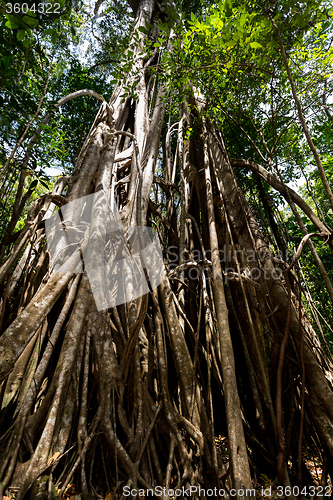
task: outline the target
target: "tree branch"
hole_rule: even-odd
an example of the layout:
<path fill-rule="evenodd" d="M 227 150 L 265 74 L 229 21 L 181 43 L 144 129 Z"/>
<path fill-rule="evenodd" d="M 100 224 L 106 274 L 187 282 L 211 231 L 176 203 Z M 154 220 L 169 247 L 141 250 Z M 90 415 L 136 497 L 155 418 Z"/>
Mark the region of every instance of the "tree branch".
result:
<path fill-rule="evenodd" d="M 268 172 L 265 168 L 258 164 L 252 161 L 245 160 L 239 159 L 231 159 L 230 162 L 233 167 L 239 167 L 246 168 L 260 175 L 270 186 L 279 191 L 288 203 L 288 191 L 293 201 L 302 209 L 302 210 L 308 217 L 311 221 L 319 230 L 321 232 L 328 234 L 329 230 L 316 215 L 303 199 L 292 189 L 290 187 L 283 183 L 276 177 Z"/>

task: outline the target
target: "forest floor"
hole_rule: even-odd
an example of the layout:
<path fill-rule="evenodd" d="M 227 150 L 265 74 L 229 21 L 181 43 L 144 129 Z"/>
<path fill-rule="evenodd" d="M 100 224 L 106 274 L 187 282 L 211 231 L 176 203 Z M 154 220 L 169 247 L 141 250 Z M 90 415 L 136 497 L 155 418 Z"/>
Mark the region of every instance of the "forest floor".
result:
<path fill-rule="evenodd" d="M 277 478 L 270 478 L 260 471 L 256 471 L 254 487 L 256 491 L 256 499 L 261 498 L 267 500 L 278 500 L 282 498 L 278 491 Z M 321 487 L 322 465 L 320 458 L 314 449 L 308 448 L 303 454 L 304 463 L 311 476 L 314 487 Z M 216 439 L 219 466 L 222 471 L 227 471 L 226 476 L 228 476 L 228 442 L 227 438 L 219 435 Z M 81 493 L 75 483 L 68 485 L 64 494 L 61 500 L 81 500 Z M 96 498 L 103 500 L 115 500 L 121 498 L 120 494 L 109 492 L 104 496 L 96 491 Z M 327 485 L 323 491 L 322 497 L 331 498 L 333 497 L 332 483 L 329 476 Z M 10 487 L 6 493 L 8 494 L 3 496 L 2 500 L 15 500 L 15 498 L 18 488 Z M 291 483 L 297 486 L 297 473 L 291 469 L 292 464 L 289 462 L 289 468 Z M 177 475 L 170 482 L 170 488 L 177 483 Z M 320 497 L 304 495 L 302 498 L 312 500 Z M 96 481 L 97 488 L 103 489 L 102 485 Z M 229 482 L 227 477 L 225 481 L 228 488 L 230 487 Z M 140 500 L 144 500 L 145 496 L 139 496 Z M 58 490 L 60 493 L 61 484 Z"/>

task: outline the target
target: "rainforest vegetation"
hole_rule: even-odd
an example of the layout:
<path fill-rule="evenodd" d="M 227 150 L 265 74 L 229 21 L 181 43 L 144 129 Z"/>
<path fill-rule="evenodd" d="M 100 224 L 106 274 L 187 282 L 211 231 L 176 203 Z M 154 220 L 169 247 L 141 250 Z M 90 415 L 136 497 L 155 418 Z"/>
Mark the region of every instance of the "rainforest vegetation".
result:
<path fill-rule="evenodd" d="M 333 479 L 333 191 L 333 8 L 327 0 L 127 0 L 57 0 L 20 2 L 0 0 L 0 404 L 0 499 L 101 499 L 155 497 L 192 498 L 329 498 Z M 149 229 L 160 246 L 164 275 L 157 287 L 144 270 L 149 287 L 139 295 L 133 261 L 127 260 L 133 241 L 141 243 L 140 230 Z M 47 229 L 50 220 L 58 220 L 62 231 L 54 253 Z M 109 211 L 116 213 L 125 233 L 109 232 Z M 131 299 L 112 302 L 121 282 Z M 109 285 L 122 261 L 124 268 L 113 288 Z M 91 281 L 97 279 L 97 293 Z"/>

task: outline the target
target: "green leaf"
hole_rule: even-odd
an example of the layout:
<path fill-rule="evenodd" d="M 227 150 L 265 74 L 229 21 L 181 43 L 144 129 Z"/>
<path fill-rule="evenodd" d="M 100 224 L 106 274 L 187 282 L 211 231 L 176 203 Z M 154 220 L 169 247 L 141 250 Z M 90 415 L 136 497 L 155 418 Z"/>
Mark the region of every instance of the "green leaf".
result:
<path fill-rule="evenodd" d="M 5 23 L 5 26 L 11 29 L 15 29 L 19 28 L 19 25 L 14 18 L 9 20 Z"/>
<path fill-rule="evenodd" d="M 35 27 L 38 25 L 38 20 L 36 19 L 34 19 L 29 16 L 25 15 L 22 19 L 28 26 Z"/>
<path fill-rule="evenodd" d="M 239 22 L 241 26 L 243 26 L 247 18 L 247 14 L 245 13 L 243 13 L 240 18 Z"/>
<path fill-rule="evenodd" d="M 232 9 L 229 3 L 227 3 L 225 7 L 225 13 L 227 17 L 233 16 L 232 15 Z"/>
<path fill-rule="evenodd" d="M 146 28 L 142 27 L 139 27 L 138 30 L 139 31 L 145 34 L 149 34 L 149 32 Z"/>
<path fill-rule="evenodd" d="M 28 39 L 24 39 L 23 42 L 22 41 L 24 47 L 28 47 L 30 44 L 30 40 Z"/>
<path fill-rule="evenodd" d="M 57 42 L 58 36 L 57 32 L 55 31 L 54 31 L 51 38 L 52 43 L 55 44 Z"/>
<path fill-rule="evenodd" d="M 2 59 L 2 61 L 4 65 L 4 70 L 6 71 L 10 66 L 12 58 L 12 56 L 3 56 Z"/>
<path fill-rule="evenodd" d="M 37 180 L 39 179 L 36 179 L 32 181 L 29 187 L 30 190 L 35 189 L 35 188 L 37 185 L 39 181 Z"/>
<path fill-rule="evenodd" d="M 25 35 L 25 31 L 23 30 L 19 30 L 21 31 L 18 31 L 17 35 L 17 39 L 20 41 L 22 41 Z"/>
<path fill-rule="evenodd" d="M 251 42 L 250 44 L 251 48 L 257 49 L 258 48 L 263 48 L 263 47 L 260 43 L 256 42 Z"/>

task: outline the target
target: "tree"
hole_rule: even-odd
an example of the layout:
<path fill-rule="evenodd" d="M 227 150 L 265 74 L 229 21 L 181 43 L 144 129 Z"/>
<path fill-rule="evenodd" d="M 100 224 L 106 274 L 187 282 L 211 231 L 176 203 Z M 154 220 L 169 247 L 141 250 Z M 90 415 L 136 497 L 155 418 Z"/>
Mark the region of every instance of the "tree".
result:
<path fill-rule="evenodd" d="M 122 76 L 115 86 L 109 103 L 94 90 L 79 90 L 57 102 L 57 109 L 68 99 L 89 94 L 102 102 L 70 174 L 59 179 L 52 190 L 30 205 L 25 226 L 13 240 L 14 221 L 5 236 L 0 278 L 2 286 L 0 354 L 1 402 L 1 444 L 0 497 L 10 484 L 18 489 L 15 499 L 61 497 L 74 476 L 85 499 L 110 491 L 122 495 L 123 487 L 145 489 L 165 485 L 167 498 L 169 489 L 204 487 L 236 491 L 236 498 L 252 496 L 254 472 L 258 470 L 285 486 L 313 484 L 301 451 L 315 445 L 324 465 L 322 480 L 324 487 L 333 462 L 332 422 L 333 418 L 332 365 L 330 350 L 324 350 L 302 302 L 302 283 L 295 267 L 307 242 L 330 293 L 330 280 L 310 238 L 324 238 L 330 242 L 330 230 L 309 205 L 282 180 L 257 163 L 258 157 L 230 160 L 223 135 L 229 140 L 234 122 L 243 135 L 238 149 L 243 156 L 250 143 L 258 156 L 264 157 L 250 134 L 259 130 L 271 167 L 288 148 L 286 144 L 278 154 L 274 137 L 286 116 L 265 132 L 251 116 L 251 107 L 244 121 L 225 110 L 229 123 L 218 120 L 219 89 L 230 82 L 235 68 L 253 65 L 247 51 L 239 52 L 235 44 L 244 45 L 246 29 L 253 33 L 247 43 L 253 50 L 263 46 L 252 37 L 272 37 L 271 60 L 285 87 L 288 77 L 275 40 L 282 40 L 278 15 L 273 6 L 254 12 L 244 3 L 232 7 L 227 1 L 211 14 L 204 5 L 204 17 L 183 17 L 180 6 L 148 0 L 130 2 L 136 21 L 121 66 Z M 103 199 L 109 188 L 130 241 L 134 226 L 155 227 L 167 266 L 163 283 L 139 297 L 99 312 L 86 272 L 76 272 L 82 254 L 95 266 L 102 298 L 119 259 L 126 259 L 126 247 L 119 236 L 106 236 L 107 209 Z M 290 265 L 284 233 L 275 216 L 269 190 L 261 178 L 286 198 L 302 231 L 302 241 Z M 73 251 L 66 230 L 57 243 L 56 253 L 74 264 L 70 272 L 64 273 L 45 240 L 45 225 L 52 212 L 67 205 L 62 224 L 79 229 L 81 247 Z M 208 71 L 210 91 L 203 96 L 188 69 L 202 67 L 202 56 L 215 63 L 218 44 L 226 58 L 226 73 Z M 244 169 L 255 172 L 259 199 L 266 211 L 258 224 L 244 194 L 250 181 Z M 85 225 L 74 201 L 94 193 L 89 227 Z M 31 139 L 21 166 L 23 176 L 41 130 L 40 126 Z M 284 250 L 284 260 L 273 255 L 262 232 Z M 255 96 L 255 73 L 243 73 L 249 96 Z M 228 459 L 224 461 L 216 438 L 220 434 L 227 436 Z M 295 204 L 299 206 L 317 230 L 310 236 Z M 136 287 L 132 273 L 123 278 L 129 291 Z M 290 29 L 291 47 L 297 47 L 300 38 Z M 285 97 L 277 85 L 275 90 L 282 102 L 273 101 L 283 109 Z M 50 123 L 52 111 L 43 119 L 42 126 Z M 235 171 L 241 167 L 243 173 L 238 182 Z M 292 6 L 285 2 L 286 19 Z M 229 41 L 235 23 L 238 33 Z M 89 253 L 84 247 L 89 234 Z M 234 96 L 242 91 L 235 85 Z"/>

